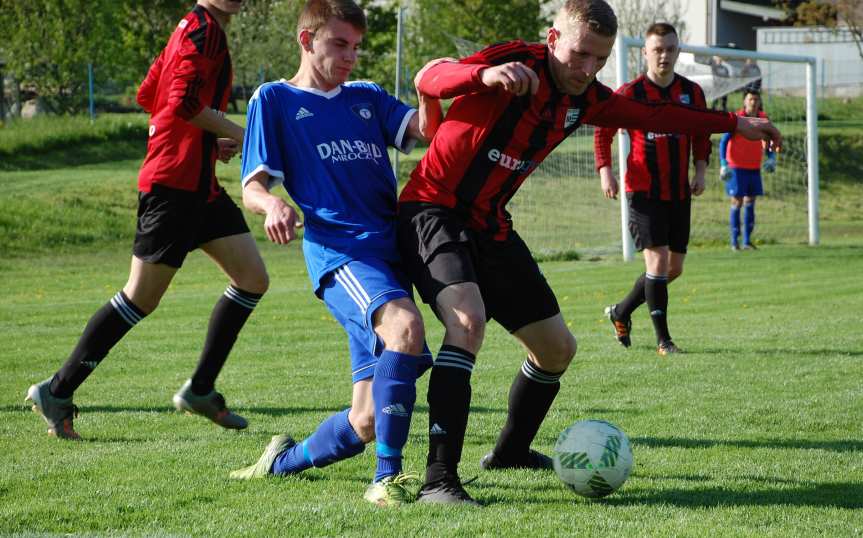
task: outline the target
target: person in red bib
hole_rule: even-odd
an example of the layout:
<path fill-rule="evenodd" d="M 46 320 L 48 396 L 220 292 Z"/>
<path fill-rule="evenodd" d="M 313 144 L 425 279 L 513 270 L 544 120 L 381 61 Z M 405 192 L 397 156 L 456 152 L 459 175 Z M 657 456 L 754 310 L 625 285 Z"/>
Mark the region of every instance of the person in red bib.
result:
<path fill-rule="evenodd" d="M 731 247 L 734 251 L 741 249 L 751 250 L 756 248 L 752 240 L 752 235 L 755 225 L 755 201 L 757 196 L 763 195 L 761 168 L 767 173 L 773 173 L 776 168 L 776 153 L 760 141 L 747 139 L 731 133 L 727 133 L 721 138 L 719 151 L 721 165 L 720 176 L 725 183 L 726 192 L 731 199 L 731 205 L 729 221 Z M 737 111 L 737 116 L 768 118 L 763 111 L 760 93 L 757 89 L 749 88 L 744 94 L 743 108 Z M 743 224 L 742 230 L 740 220 L 742 208 Z M 742 231 L 742 246 L 740 241 Z"/>

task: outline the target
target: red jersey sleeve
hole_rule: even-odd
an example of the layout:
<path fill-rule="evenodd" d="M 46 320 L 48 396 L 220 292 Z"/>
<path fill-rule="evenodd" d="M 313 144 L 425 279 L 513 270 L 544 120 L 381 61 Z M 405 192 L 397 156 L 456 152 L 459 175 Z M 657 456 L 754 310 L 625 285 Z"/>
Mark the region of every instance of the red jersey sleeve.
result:
<path fill-rule="evenodd" d="M 584 122 L 596 126 L 683 134 L 692 136 L 734 131 L 737 121 L 735 114 L 702 110 L 674 103 L 648 104 L 614 93 L 610 93 L 588 109 Z"/>
<path fill-rule="evenodd" d="M 692 151 L 693 161 L 707 161 L 711 152 L 712 147 L 709 134 L 702 134 L 693 136 L 692 147 Z M 699 85 L 695 84 L 694 90 L 694 101 L 693 105 L 697 108 L 701 108 L 706 109 L 706 101 L 704 93 L 702 89 Z"/>
<path fill-rule="evenodd" d="M 418 90 L 425 95 L 434 98 L 450 99 L 457 96 L 490 89 L 482 83 L 480 73 L 489 65 L 475 65 L 451 62 L 444 62 L 429 69 L 423 76 L 418 86 Z"/>
<path fill-rule="evenodd" d="M 482 83 L 481 72 L 488 67 L 499 65 L 512 61 L 524 61 L 533 56 L 527 44 L 521 41 L 511 41 L 490 46 L 483 49 L 470 56 L 461 59 L 458 63 L 450 62 L 442 63 L 430 68 L 421 79 L 418 90 L 429 97 L 446 99 L 470 93 L 493 90 Z"/>
<path fill-rule="evenodd" d="M 179 58 L 170 77 L 168 104 L 169 109 L 177 116 L 185 120 L 189 120 L 199 114 L 205 106 L 200 99 L 200 93 L 205 81 L 211 77 L 215 67 L 214 57 L 219 51 L 212 46 L 216 29 L 209 24 L 205 24 L 189 30 L 183 37 L 178 52 Z"/>
<path fill-rule="evenodd" d="M 158 88 L 158 83 L 161 75 L 163 64 L 163 57 L 164 53 L 160 53 L 151 65 L 145 78 L 139 88 L 137 95 L 137 102 L 146 112 L 151 113 L 154 106 Z"/>

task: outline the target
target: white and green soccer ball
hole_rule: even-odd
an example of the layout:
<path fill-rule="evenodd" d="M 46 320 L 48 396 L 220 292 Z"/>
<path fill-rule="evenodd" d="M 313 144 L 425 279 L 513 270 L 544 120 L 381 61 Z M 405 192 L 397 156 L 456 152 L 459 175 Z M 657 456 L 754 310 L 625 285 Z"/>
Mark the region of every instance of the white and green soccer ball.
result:
<path fill-rule="evenodd" d="M 621 487 L 629 475 L 633 464 L 633 459 L 629 441 L 624 432 L 611 423 L 600 420 L 582 420 L 565 429 L 559 436 L 554 448 L 554 469 L 561 480 L 570 488 L 578 494 L 586 497 L 597 498 L 607 496 Z"/>

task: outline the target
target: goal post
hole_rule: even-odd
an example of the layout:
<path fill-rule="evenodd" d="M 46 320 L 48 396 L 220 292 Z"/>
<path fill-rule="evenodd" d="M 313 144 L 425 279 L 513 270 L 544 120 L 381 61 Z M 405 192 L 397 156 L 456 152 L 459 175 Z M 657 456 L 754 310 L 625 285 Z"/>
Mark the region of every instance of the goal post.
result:
<path fill-rule="evenodd" d="M 816 95 L 817 73 L 817 59 L 812 57 L 680 44 L 681 55 L 690 54 L 695 60 L 691 65 L 704 62 L 705 57 L 713 63 L 721 63 L 725 61 L 744 60 L 750 65 L 781 63 L 805 65 L 805 86 L 801 88 L 788 81 L 795 77 L 787 77 L 759 68 L 756 73 L 731 73 L 716 87 L 704 87 L 708 103 L 715 99 L 724 97 L 756 80 L 761 80 L 762 90 L 769 95 L 793 95 L 805 92 L 805 130 L 803 159 L 806 172 L 806 210 L 808 214 L 808 243 L 815 246 L 820 242 L 819 223 L 819 185 L 817 107 Z M 644 39 L 618 36 L 616 42 L 615 69 L 618 88 L 629 81 L 634 70 L 629 64 L 632 49 L 638 50 L 644 46 Z M 628 206 L 625 196 L 620 196 L 622 251 L 625 262 L 634 259 L 634 244 L 628 229 Z M 629 141 L 624 129 L 620 131 L 618 144 L 619 174 L 622 182 L 626 169 L 626 163 L 629 152 Z M 708 80 L 719 80 L 715 69 L 709 68 Z M 781 118 L 772 118 L 782 130 Z"/>

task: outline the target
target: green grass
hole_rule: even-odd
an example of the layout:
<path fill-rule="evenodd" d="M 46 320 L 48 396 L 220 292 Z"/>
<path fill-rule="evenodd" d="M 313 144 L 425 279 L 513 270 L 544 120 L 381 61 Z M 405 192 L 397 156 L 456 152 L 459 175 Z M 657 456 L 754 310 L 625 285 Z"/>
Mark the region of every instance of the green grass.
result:
<path fill-rule="evenodd" d="M 626 351 L 615 344 L 601 309 L 624 294 L 642 268 L 593 253 L 579 261 L 550 261 L 541 265 L 579 342 L 579 352 L 534 446 L 548 452 L 561 429 L 582 418 L 602 418 L 620 425 L 632 440 L 636 466 L 622 491 L 598 503 L 576 498 L 550 473 L 480 473 L 476 462 L 493 444 L 506 413 L 506 392 L 524 351 L 497 325 L 490 326 L 474 375 L 472 414 L 461 471 L 464 478 L 480 475 L 470 489 L 486 508 L 408 506 L 401 510 L 377 510 L 360 500 L 374 467 L 373 449 L 352 460 L 296 477 L 241 483 L 227 480 L 228 471 L 254 461 L 273 433 L 308 435 L 325 416 L 346 406 L 350 397 L 347 348 L 341 328 L 311 294 L 298 243 L 282 249 L 262 241 L 261 217 L 247 215 L 272 276 L 272 287 L 243 332 L 219 382 L 231 406 L 251 420 L 248 432 L 228 432 L 173 411 L 169 398 L 194 369 L 211 307 L 225 287 L 224 276 L 198 252 L 190 256 L 159 309 L 122 341 L 76 395 L 83 443 L 63 443 L 44 435 L 44 423 L 21 404 L 26 386 L 51 374 L 69 354 L 89 316 L 125 283 L 134 228 L 136 176 L 143 149 L 132 150 L 140 126 L 127 128 L 108 117 L 88 150 L 89 123 L 65 130 L 63 121 L 28 131 L 0 130 L 0 253 L 0 278 L 4 283 L 0 314 L 0 452 L 0 534 L 66 534 L 144 536 L 392 535 L 469 536 L 794 536 L 863 534 L 863 443 L 860 439 L 863 358 L 861 272 L 863 268 L 863 197 L 854 183 L 825 181 L 821 202 L 823 247 L 811 248 L 788 242 L 736 254 L 723 249 L 693 248 L 684 277 L 671 287 L 670 329 L 687 354 L 667 360 L 654 354 L 649 319 L 642 308 L 634 319 L 634 347 Z M 536 192 L 512 200 L 515 211 L 537 203 L 551 219 L 536 226 L 520 213 L 515 221 L 533 246 L 542 234 L 574 237 L 585 246 L 597 242 L 589 234 L 617 234 L 617 204 L 600 200 L 596 178 L 551 177 L 538 174 L 526 186 Z M 420 472 L 426 455 L 427 375 L 418 384 L 418 406 L 406 455 L 406 468 Z M 772 205 L 768 196 L 760 207 L 759 238 L 769 238 L 771 222 L 800 221 L 786 205 Z M 709 217 L 699 227 L 723 229 L 724 203 L 703 201 Z M 238 199 L 239 164 L 218 167 L 223 184 Z M 442 338 L 439 322 L 424 308 L 429 343 L 435 349 Z M 403 158 L 402 178 L 421 152 Z M 577 147 L 561 147 L 581 159 L 593 157 Z M 549 197 L 563 186 L 570 198 Z M 130 148 L 110 145 L 126 139 Z"/>
<path fill-rule="evenodd" d="M 227 480 L 228 471 L 255 460 L 271 435 L 286 432 L 305 437 L 327 415 L 346 406 L 350 393 L 345 341 L 339 327 L 310 292 L 297 244 L 286 248 L 263 247 L 274 284 L 242 334 L 218 384 L 234 408 L 251 420 L 248 431 L 225 432 L 201 419 L 173 412 L 169 397 L 193 369 L 211 306 L 223 289 L 223 277 L 200 253 L 191 256 L 158 310 L 125 338 L 75 396 L 82 413 L 76 423 L 84 443 L 61 442 L 45 436 L 43 421 L 20 404 L 27 386 L 54 371 L 72 348 L 88 316 L 125 282 L 128 253 L 110 252 L 4 260 L 0 268 L 5 290 L 0 315 L 5 350 L 0 358 L 0 534 L 32 533 L 143 536 L 161 535 L 234 536 L 296 535 L 595 536 L 848 536 L 863 533 L 863 443 L 859 436 L 863 341 L 859 329 L 863 300 L 859 287 L 863 250 L 852 246 L 819 247 L 780 246 L 742 253 L 701 249 L 689 257 L 686 275 L 671 287 L 671 330 L 687 354 L 668 359 L 655 355 L 647 313 L 642 308 L 634 318 L 634 347 L 624 351 L 613 339 L 601 308 L 624 294 L 640 267 L 610 261 L 545 263 L 542 268 L 559 298 L 562 311 L 579 340 L 579 352 L 534 446 L 548 452 L 558 432 L 575 420 L 592 417 L 616 422 L 632 439 L 635 462 L 634 473 L 619 493 L 596 503 L 575 497 L 550 472 L 479 472 L 476 462 L 492 445 L 505 417 L 507 388 L 524 355 L 514 340 L 497 326 L 491 326 L 473 378 L 472 414 L 460 473 L 480 478 L 468 489 L 487 506 L 482 509 L 412 505 L 399 510 L 377 510 L 360 499 L 374 466 L 372 449 L 354 459 L 295 477 L 246 483 Z M 426 375 L 419 383 L 418 407 L 406 453 L 406 468 L 421 471 L 426 447 Z M 435 348 L 442 338 L 439 325 L 426 310 L 429 340 Z"/>

